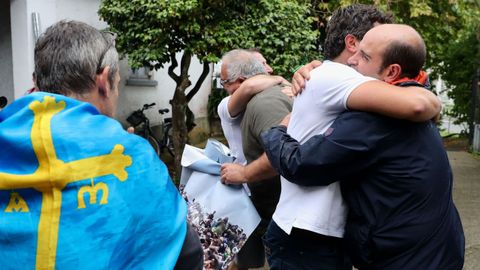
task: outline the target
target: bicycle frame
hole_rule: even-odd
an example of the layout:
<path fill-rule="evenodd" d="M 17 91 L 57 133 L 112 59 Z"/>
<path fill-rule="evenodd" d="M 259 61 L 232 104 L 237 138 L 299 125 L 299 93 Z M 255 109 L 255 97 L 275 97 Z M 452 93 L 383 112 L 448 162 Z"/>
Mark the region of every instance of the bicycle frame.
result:
<path fill-rule="evenodd" d="M 160 139 L 156 138 L 151 126 L 150 125 L 150 121 L 144 113 L 145 110 L 149 109 L 155 105 L 155 102 L 150 104 L 144 104 L 142 108 L 134 111 L 128 116 L 126 120 L 135 128 L 135 134 L 139 135 L 148 140 L 156 152 L 159 157 L 164 152 L 165 148 L 169 154 L 173 157 L 174 156 L 173 143 L 171 139 L 171 126 L 172 128 L 171 118 L 164 118 L 161 124 L 162 132 L 162 136 Z M 162 109 L 157 111 L 162 115 L 169 112 L 169 109 Z"/>
<path fill-rule="evenodd" d="M 161 153 L 163 153 L 165 149 L 166 149 L 171 156 L 174 157 L 174 152 L 173 141 L 171 137 L 172 119 L 173 118 L 163 118 L 163 120 L 161 124 L 162 128 L 162 137 L 160 141 L 160 147 Z M 163 116 L 164 113 L 168 113 L 170 111 L 167 109 L 162 109 L 158 112 Z"/>
<path fill-rule="evenodd" d="M 150 121 L 144 113 L 144 111 L 154 106 L 155 102 L 150 104 L 144 104 L 142 108 L 134 111 L 128 116 L 126 120 L 135 128 L 135 134 L 136 134 L 146 139 L 151 145 L 158 156 L 160 156 L 160 144 L 158 140 L 153 136 L 152 130 L 150 126 Z"/>

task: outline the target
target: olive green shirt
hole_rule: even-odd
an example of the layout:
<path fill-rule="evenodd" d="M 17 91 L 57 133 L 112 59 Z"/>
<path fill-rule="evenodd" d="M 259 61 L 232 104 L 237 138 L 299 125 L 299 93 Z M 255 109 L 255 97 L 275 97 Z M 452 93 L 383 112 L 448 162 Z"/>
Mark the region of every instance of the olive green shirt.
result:
<path fill-rule="evenodd" d="M 243 150 L 248 164 L 260 157 L 264 151 L 261 141 L 261 134 L 272 127 L 277 126 L 286 115 L 291 112 L 292 106 L 292 100 L 282 92 L 279 85 L 263 91 L 255 95 L 249 102 L 246 108 L 241 125 L 242 134 Z M 251 199 L 260 215 L 264 219 L 270 219 L 278 202 L 280 194 L 280 181 L 279 176 L 270 179 L 254 183 L 248 185 L 251 191 Z"/>

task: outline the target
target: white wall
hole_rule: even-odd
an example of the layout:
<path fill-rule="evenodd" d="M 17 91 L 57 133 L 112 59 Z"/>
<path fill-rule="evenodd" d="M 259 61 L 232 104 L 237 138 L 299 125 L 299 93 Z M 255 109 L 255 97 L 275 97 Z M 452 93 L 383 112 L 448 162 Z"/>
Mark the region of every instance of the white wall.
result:
<path fill-rule="evenodd" d="M 172 98 L 175 87 L 174 81 L 168 77 L 166 70 L 160 70 L 153 73 L 152 79 L 157 80 L 158 84 L 156 87 L 136 86 L 126 86 L 125 83 L 131 71 L 127 68 L 127 60 L 125 59 L 120 62 L 122 67 L 121 74 L 121 80 L 120 85 L 123 86 L 120 90 L 120 97 L 117 112 L 117 117 L 121 122 L 125 124 L 125 120 L 131 112 L 142 107 L 143 104 L 156 102 L 156 106 L 149 110 L 145 111 L 145 113 L 150 120 L 152 124 L 157 124 L 161 121 L 161 117 L 158 112 L 159 109 L 167 108 L 171 110 L 169 103 L 169 100 Z M 171 113 L 167 113 L 164 117 L 171 116 Z"/>
<path fill-rule="evenodd" d="M 11 102 L 14 98 L 13 75 L 12 48 L 10 10 L 10 2 L 4 1 L 0 1 L 0 61 L 1 65 L 0 72 L 0 96 L 5 96 Z"/>
<path fill-rule="evenodd" d="M 33 71 L 33 55 L 34 45 L 31 12 L 39 12 L 42 32 L 55 22 L 66 19 L 83 21 L 99 29 L 107 28 L 107 24 L 99 20 L 97 12 L 100 5 L 100 0 L 11 0 L 13 63 L 14 61 L 14 76 L 15 98 L 21 97 L 25 91 L 32 86 L 31 75 Z M 168 75 L 166 69 L 157 71 L 153 73 L 153 79 L 158 81 L 158 85 L 153 87 L 126 86 L 125 83 L 130 73 L 126 60 L 121 60 L 121 70 L 120 97 L 117 115 L 117 119 L 123 123 L 129 113 L 147 103 L 157 102 L 156 107 L 147 113 L 153 124 L 161 122 L 161 118 L 157 110 L 161 108 L 171 108 L 168 101 L 173 98 L 173 92 L 175 88 L 175 83 Z M 207 117 L 207 102 L 211 87 L 211 70 L 200 90 L 188 105 L 197 119 Z M 193 86 L 201 73 L 203 66 L 193 58 L 190 69 L 190 78 Z"/>
<path fill-rule="evenodd" d="M 441 77 L 434 81 L 433 80 L 433 85 L 443 106 L 442 110 L 441 127 L 446 133 L 460 133 L 464 130 L 468 130 L 468 126 L 466 123 L 459 125 L 460 124 L 455 124 L 456 118 L 449 116 L 444 113 L 448 110 L 454 105 L 454 100 L 448 97 L 448 93 L 451 89 L 447 89 L 445 84 Z"/>
<path fill-rule="evenodd" d="M 12 0 L 10 5 L 11 19 L 12 47 L 12 57 L 14 88 L 14 94 L 16 99 L 23 94 L 23 92 L 32 87 L 32 79 L 31 75 L 33 71 L 33 37 L 31 29 L 31 18 L 26 14 L 29 14 L 29 10 L 27 0 Z"/>
<path fill-rule="evenodd" d="M 82 1 L 74 0 L 50 0 L 56 2 L 56 14 L 57 14 L 55 22 L 65 19 L 68 20 L 76 20 L 84 22 L 98 29 L 103 29 L 107 27 L 107 23 L 100 21 L 97 12 L 99 8 L 101 0 L 80 0 Z M 33 0 L 41 2 L 46 0 Z"/>
<path fill-rule="evenodd" d="M 169 102 L 173 97 L 174 92 L 176 85 L 172 78 L 169 77 L 167 70 L 169 63 L 166 64 L 164 69 L 153 72 L 152 79 L 158 82 L 157 87 L 126 86 L 125 82 L 131 72 L 127 65 L 127 59 L 121 61 L 123 67 L 121 71 L 121 90 L 119 104 L 117 111 L 117 118 L 124 123 L 126 118 L 131 112 L 143 106 L 143 104 L 155 102 L 157 106 L 145 112 L 153 124 L 160 123 L 162 119 L 158 112 L 159 109 L 167 108 L 171 110 Z M 207 102 L 211 87 L 211 69 L 210 73 L 204 81 L 201 89 L 193 98 L 189 104 L 190 109 L 192 110 L 196 118 L 200 118 L 207 117 Z M 195 57 L 190 66 L 191 74 L 190 79 L 193 87 L 201 73 L 203 66 Z M 177 59 L 180 63 L 181 54 L 177 54 Z M 171 117 L 171 112 L 165 115 L 165 117 Z M 174 70 L 178 74 L 180 68 Z"/>

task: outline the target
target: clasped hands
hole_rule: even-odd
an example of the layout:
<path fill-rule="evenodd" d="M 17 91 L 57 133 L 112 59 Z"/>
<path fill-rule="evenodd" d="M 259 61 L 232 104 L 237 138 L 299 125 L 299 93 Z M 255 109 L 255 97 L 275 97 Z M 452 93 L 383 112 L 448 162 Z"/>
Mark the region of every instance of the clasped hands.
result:
<path fill-rule="evenodd" d="M 226 163 L 221 165 L 221 180 L 223 184 L 240 184 L 245 183 L 249 180 L 246 179 L 245 170 L 245 166 L 239 164 L 231 163 Z"/>
<path fill-rule="evenodd" d="M 233 163 L 226 163 L 221 165 L 221 182 L 224 184 L 240 184 L 247 183 L 248 179 L 247 175 L 257 178 L 251 174 L 253 169 L 249 169 L 249 175 L 247 172 L 247 166 L 242 165 Z M 291 114 L 290 113 L 284 117 L 284 118 L 279 125 L 288 126 L 290 119 Z M 260 158 L 255 161 L 261 160 Z"/>

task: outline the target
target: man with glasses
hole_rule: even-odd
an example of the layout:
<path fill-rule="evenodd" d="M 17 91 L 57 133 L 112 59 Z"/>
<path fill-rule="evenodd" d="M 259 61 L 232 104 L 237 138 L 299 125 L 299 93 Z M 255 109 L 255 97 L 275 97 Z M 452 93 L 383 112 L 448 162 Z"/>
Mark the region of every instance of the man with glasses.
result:
<path fill-rule="evenodd" d="M 131 268 L 156 269 L 202 269 L 203 254 L 198 237 L 189 227 L 186 220 L 186 204 L 171 181 L 167 169 L 147 142 L 136 135 L 128 134 L 116 120 L 112 119 L 115 114 L 119 92 L 119 61 L 114 38 L 111 34 L 103 33 L 84 23 L 72 21 L 61 21 L 49 27 L 36 43 L 34 55 L 36 91 L 17 100 L 0 112 L 0 202 L 4 208 L 1 218 L 0 265 L 12 265 L 12 258 L 22 263 L 16 267 L 28 269 L 123 269 Z"/>
<path fill-rule="evenodd" d="M 267 71 L 261 60 L 252 51 L 237 49 L 227 53 L 222 57 L 221 74 L 221 84 L 230 95 L 219 104 L 218 111 L 222 123 L 222 127 L 233 155 L 237 158 L 235 163 L 244 165 L 258 157 L 256 153 L 263 153 L 262 145 L 253 145 L 253 141 L 257 140 L 259 135 L 252 134 L 248 130 L 265 130 L 278 124 L 281 120 L 291 109 L 290 99 L 282 93 L 280 85 L 287 82 L 281 77 L 266 75 Z M 245 269 L 263 267 L 265 260 L 264 249 L 261 238 L 270 219 L 278 199 L 279 193 L 279 177 L 249 187 L 251 192 L 251 198 L 262 219 L 260 226 L 249 238 L 238 254 L 235 263 L 230 265 L 230 269 Z M 257 113 L 263 121 L 259 121 L 255 124 L 246 124 Z M 269 113 L 260 113 L 259 108 L 269 108 Z"/>
<path fill-rule="evenodd" d="M 261 60 L 256 56 L 257 52 L 247 50 L 237 49 L 227 53 L 222 57 L 222 61 L 220 79 L 220 83 L 225 90 L 229 95 L 222 100 L 217 107 L 217 111 L 221 121 L 223 132 L 232 153 L 235 158 L 235 163 L 242 164 L 247 164 L 243 152 L 240 125 L 246 105 L 255 94 L 273 86 L 281 84 L 288 84 L 288 82 L 279 76 L 270 76 L 266 74 L 267 72 L 265 65 L 261 62 L 263 69 L 259 66 L 251 73 L 239 74 L 250 68 L 240 59 L 243 57 L 249 57 L 253 55 L 259 61 Z M 245 67 L 241 66 L 242 62 Z M 232 70 L 236 68 L 240 70 Z"/>

